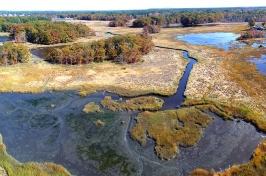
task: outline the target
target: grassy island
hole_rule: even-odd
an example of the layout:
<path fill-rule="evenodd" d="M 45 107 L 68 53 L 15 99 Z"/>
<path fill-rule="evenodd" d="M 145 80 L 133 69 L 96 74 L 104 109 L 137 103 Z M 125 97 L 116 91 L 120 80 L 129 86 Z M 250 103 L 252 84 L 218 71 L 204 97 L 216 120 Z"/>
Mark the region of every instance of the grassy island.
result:
<path fill-rule="evenodd" d="M 130 99 L 125 101 L 121 101 L 113 100 L 110 96 L 106 96 L 101 102 L 102 105 L 106 108 L 112 111 L 146 111 L 144 110 L 155 111 L 161 109 L 164 103 L 165 102 L 161 99 L 156 97 L 148 96 L 133 98 Z"/>
<path fill-rule="evenodd" d="M 155 140 L 155 150 L 157 155 L 162 159 L 169 159 L 173 158 L 178 154 L 180 145 L 185 146 L 192 146 L 196 144 L 200 139 L 202 135 L 202 130 L 211 122 L 211 118 L 206 114 L 195 108 L 182 108 L 175 110 L 170 110 L 154 112 L 144 112 L 139 114 L 137 118 L 137 122 L 135 126 L 131 129 L 131 137 L 139 142 L 140 144 L 145 145 L 148 137 L 149 137 Z"/>

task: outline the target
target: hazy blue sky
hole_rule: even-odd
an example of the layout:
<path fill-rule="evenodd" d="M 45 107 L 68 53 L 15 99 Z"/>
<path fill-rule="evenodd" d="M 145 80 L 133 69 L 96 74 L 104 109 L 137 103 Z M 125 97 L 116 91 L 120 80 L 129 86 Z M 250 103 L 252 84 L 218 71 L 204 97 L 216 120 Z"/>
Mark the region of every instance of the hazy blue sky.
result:
<path fill-rule="evenodd" d="M 0 10 L 107 10 L 130 9 L 136 9 L 159 8 L 185 8 L 194 7 L 192 8 L 199 7 L 221 7 L 256 6 L 266 6 L 266 0 L 0 0 L 1 5 L 0 6 Z"/>

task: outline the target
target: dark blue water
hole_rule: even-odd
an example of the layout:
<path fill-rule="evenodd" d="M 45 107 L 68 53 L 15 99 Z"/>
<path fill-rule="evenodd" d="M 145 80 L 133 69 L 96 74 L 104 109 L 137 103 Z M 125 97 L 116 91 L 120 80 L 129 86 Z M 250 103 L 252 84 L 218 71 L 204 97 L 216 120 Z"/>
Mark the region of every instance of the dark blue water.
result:
<path fill-rule="evenodd" d="M 7 36 L 0 36 L 0 42 L 4 42 L 9 41 L 9 37 Z"/>
<path fill-rule="evenodd" d="M 254 58 L 249 61 L 253 63 L 255 64 L 257 69 L 261 74 L 266 75 L 266 55 L 263 55 L 259 58 Z"/>
<path fill-rule="evenodd" d="M 241 35 L 238 34 L 226 32 L 214 32 L 212 33 L 194 33 L 182 35 L 178 35 L 176 38 L 179 40 L 181 40 L 194 45 L 203 45 L 212 46 L 226 50 L 228 50 L 233 47 L 245 45 L 235 40 Z"/>
<path fill-rule="evenodd" d="M 179 82 L 179 84 L 176 92 L 174 95 L 167 97 L 161 97 L 164 99 L 165 103 L 163 107 L 163 109 L 174 109 L 179 107 L 183 102 L 185 98 L 184 93 L 186 89 L 187 83 L 194 64 L 197 62 L 194 58 L 190 57 L 187 51 L 183 51 L 183 56 L 187 61 L 188 59 L 188 63 L 184 72 Z"/>

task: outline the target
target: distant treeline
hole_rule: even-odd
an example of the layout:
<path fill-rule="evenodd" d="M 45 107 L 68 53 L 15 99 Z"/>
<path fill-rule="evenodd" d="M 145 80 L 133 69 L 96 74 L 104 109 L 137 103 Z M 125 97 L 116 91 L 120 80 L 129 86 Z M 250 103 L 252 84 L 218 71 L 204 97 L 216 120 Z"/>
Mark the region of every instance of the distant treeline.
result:
<path fill-rule="evenodd" d="M 10 26 L 14 24 L 19 24 L 31 22 L 42 20 L 43 21 L 47 21 L 51 20 L 47 17 L 37 17 L 34 16 L 30 17 L 0 17 L 0 32 L 8 32 Z"/>
<path fill-rule="evenodd" d="M 64 22 L 54 22 L 46 20 L 43 20 L 43 18 L 20 18 L 24 20 L 14 21 L 14 18 L 5 18 L 0 24 L 2 31 L 10 33 L 10 37 L 17 42 L 25 42 L 27 41 L 32 43 L 45 44 L 50 44 L 63 43 L 70 42 L 80 37 L 85 37 L 95 35 L 94 31 L 85 25 L 81 24 L 72 24 Z"/>
<path fill-rule="evenodd" d="M 156 17 L 161 18 L 161 25 L 166 26 L 172 24 L 180 23 L 187 20 L 191 25 L 196 24 L 218 22 L 246 22 L 253 17 L 257 21 L 266 21 L 266 7 L 254 7 L 252 8 L 224 8 L 202 9 L 158 9 L 142 10 L 116 11 L 94 12 L 87 12 L 89 13 L 81 12 L 68 12 L 62 13 L 57 16 L 63 18 L 68 17 L 76 19 L 85 20 L 98 20 L 111 21 L 115 21 L 119 18 L 128 19 L 142 19 L 148 17 Z"/>
<path fill-rule="evenodd" d="M 45 58 L 48 62 L 62 64 L 69 64 L 73 65 L 78 64 L 87 64 L 93 62 L 101 62 L 107 60 L 124 63 L 134 63 L 140 61 L 142 55 L 146 54 L 152 49 L 153 45 L 151 38 L 145 35 L 139 34 L 132 34 L 130 35 L 117 36 L 103 40 L 95 41 L 90 43 L 82 44 L 75 44 L 68 46 L 57 48 L 48 49 L 45 53 Z"/>

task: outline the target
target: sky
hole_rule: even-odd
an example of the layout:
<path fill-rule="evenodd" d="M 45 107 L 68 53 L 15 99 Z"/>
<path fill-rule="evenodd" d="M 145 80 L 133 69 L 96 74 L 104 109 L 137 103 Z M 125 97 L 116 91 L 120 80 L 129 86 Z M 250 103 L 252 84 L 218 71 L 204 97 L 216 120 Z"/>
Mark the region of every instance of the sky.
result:
<path fill-rule="evenodd" d="M 266 0 L 0 0 L 0 10 L 15 10 L 13 11 L 20 10 L 63 10 L 61 11 L 68 10 L 120 10 L 137 9 L 160 8 L 190 8 L 213 7 L 239 7 L 262 6 L 266 6 Z"/>

